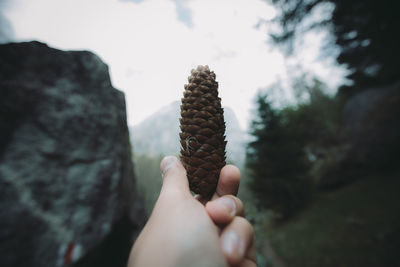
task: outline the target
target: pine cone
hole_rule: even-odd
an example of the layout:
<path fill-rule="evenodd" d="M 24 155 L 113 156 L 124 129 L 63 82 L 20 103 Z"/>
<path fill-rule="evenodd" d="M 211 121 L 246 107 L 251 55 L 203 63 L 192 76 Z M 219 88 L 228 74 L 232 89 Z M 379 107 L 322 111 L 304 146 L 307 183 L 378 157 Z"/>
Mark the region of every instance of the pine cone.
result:
<path fill-rule="evenodd" d="M 209 70 L 209 66 L 198 66 L 196 70 L 191 70 L 191 76 L 188 77 L 189 84 L 185 85 L 184 97 L 182 98 L 180 126 L 181 130 L 180 136 L 181 150 L 181 160 L 186 170 L 191 190 L 196 193 L 208 199 L 215 192 L 221 168 L 225 165 L 225 149 L 226 145 L 225 136 L 225 124 L 221 104 L 221 100 L 218 96 L 218 84 L 215 80 L 215 73 Z"/>

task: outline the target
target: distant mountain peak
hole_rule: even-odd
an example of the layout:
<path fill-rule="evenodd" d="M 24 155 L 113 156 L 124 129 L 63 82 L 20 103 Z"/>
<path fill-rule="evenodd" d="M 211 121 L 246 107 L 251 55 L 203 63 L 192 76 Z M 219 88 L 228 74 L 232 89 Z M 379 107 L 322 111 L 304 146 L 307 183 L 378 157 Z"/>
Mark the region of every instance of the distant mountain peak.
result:
<path fill-rule="evenodd" d="M 162 154 L 165 155 L 170 154 L 175 155 L 179 155 L 180 148 L 179 137 L 180 127 L 179 129 L 180 107 L 180 101 L 175 101 L 161 108 L 142 122 L 135 126 L 130 128 L 132 142 L 134 153 L 141 154 L 151 155 L 153 156 Z M 245 155 L 246 134 L 241 128 L 237 118 L 233 110 L 229 107 L 224 107 L 224 115 L 226 123 L 227 149 L 227 160 L 234 163 L 239 166 L 243 166 Z"/>

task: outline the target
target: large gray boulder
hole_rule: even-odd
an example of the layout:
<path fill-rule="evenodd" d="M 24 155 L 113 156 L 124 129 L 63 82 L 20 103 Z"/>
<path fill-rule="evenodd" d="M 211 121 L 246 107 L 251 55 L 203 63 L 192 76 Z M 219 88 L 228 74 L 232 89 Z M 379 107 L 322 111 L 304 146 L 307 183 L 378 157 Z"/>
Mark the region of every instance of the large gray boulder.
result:
<path fill-rule="evenodd" d="M 388 172 L 399 169 L 400 163 L 398 152 L 400 148 L 400 123 L 399 119 L 400 113 L 400 83 L 399 82 L 384 87 L 376 88 L 372 88 L 355 95 L 348 100 L 344 108 L 344 124 L 346 131 L 346 141 L 352 144 L 348 154 L 347 162 L 365 170 L 378 171 L 379 173 Z"/>
<path fill-rule="evenodd" d="M 74 52 L 56 50 L 38 42 L 0 44 L 0 243 L 0 266 L 124 266 L 130 245 L 140 229 L 144 220 L 143 205 L 137 195 L 131 159 L 129 136 L 127 127 L 124 94 L 112 87 L 107 66 L 95 54 L 85 51 Z"/>
<path fill-rule="evenodd" d="M 374 176 L 382 177 L 388 174 L 399 172 L 400 168 L 400 159 L 397 154 L 400 149 L 400 125 L 399 121 L 400 109 L 400 83 L 398 82 L 390 85 L 366 89 L 359 92 L 346 100 L 343 110 L 343 127 L 333 146 L 325 148 L 321 147 L 320 151 L 321 159 L 314 162 L 311 172 L 314 177 L 316 177 L 318 187 L 325 189 L 333 189 L 353 182 L 359 179 L 364 179 L 370 176 Z"/>

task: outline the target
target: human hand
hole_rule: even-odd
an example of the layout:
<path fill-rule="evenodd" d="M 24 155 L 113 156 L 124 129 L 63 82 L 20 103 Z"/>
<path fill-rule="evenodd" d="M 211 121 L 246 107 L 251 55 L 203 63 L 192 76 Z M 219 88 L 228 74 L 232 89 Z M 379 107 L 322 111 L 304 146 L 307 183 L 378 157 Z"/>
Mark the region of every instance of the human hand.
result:
<path fill-rule="evenodd" d="M 158 199 L 149 220 L 136 241 L 132 249 L 128 264 L 129 267 L 138 266 L 228 266 L 256 266 L 255 261 L 254 238 L 253 229 L 249 222 L 242 217 L 244 213 L 242 202 L 234 196 L 237 192 L 240 179 L 239 169 L 231 165 L 225 166 L 221 171 L 220 177 L 216 192 L 210 201 L 203 205 L 204 201 L 198 200 L 191 195 L 184 167 L 176 157 L 167 157 L 160 163 L 163 175 L 163 185 Z"/>

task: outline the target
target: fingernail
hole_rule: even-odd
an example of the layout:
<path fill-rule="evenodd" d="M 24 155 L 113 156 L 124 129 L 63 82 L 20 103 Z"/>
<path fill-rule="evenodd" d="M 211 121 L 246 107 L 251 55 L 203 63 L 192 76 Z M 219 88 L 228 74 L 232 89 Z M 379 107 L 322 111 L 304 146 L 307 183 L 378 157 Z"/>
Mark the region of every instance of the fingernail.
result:
<path fill-rule="evenodd" d="M 177 158 L 173 156 L 166 156 L 162 161 L 160 165 L 161 167 L 162 174 L 165 175 L 165 174 L 168 170 L 169 169 L 177 162 Z"/>
<path fill-rule="evenodd" d="M 236 205 L 235 201 L 228 197 L 222 197 L 215 200 L 219 205 L 220 205 L 224 206 L 228 211 L 230 215 L 231 216 L 235 216 L 236 210 Z"/>
<path fill-rule="evenodd" d="M 226 255 L 227 254 L 232 255 L 232 254 L 236 254 L 241 257 L 244 253 L 244 249 L 243 242 L 240 240 L 238 235 L 233 231 L 229 231 L 229 232 L 223 234 L 222 239 L 222 248 Z"/>

